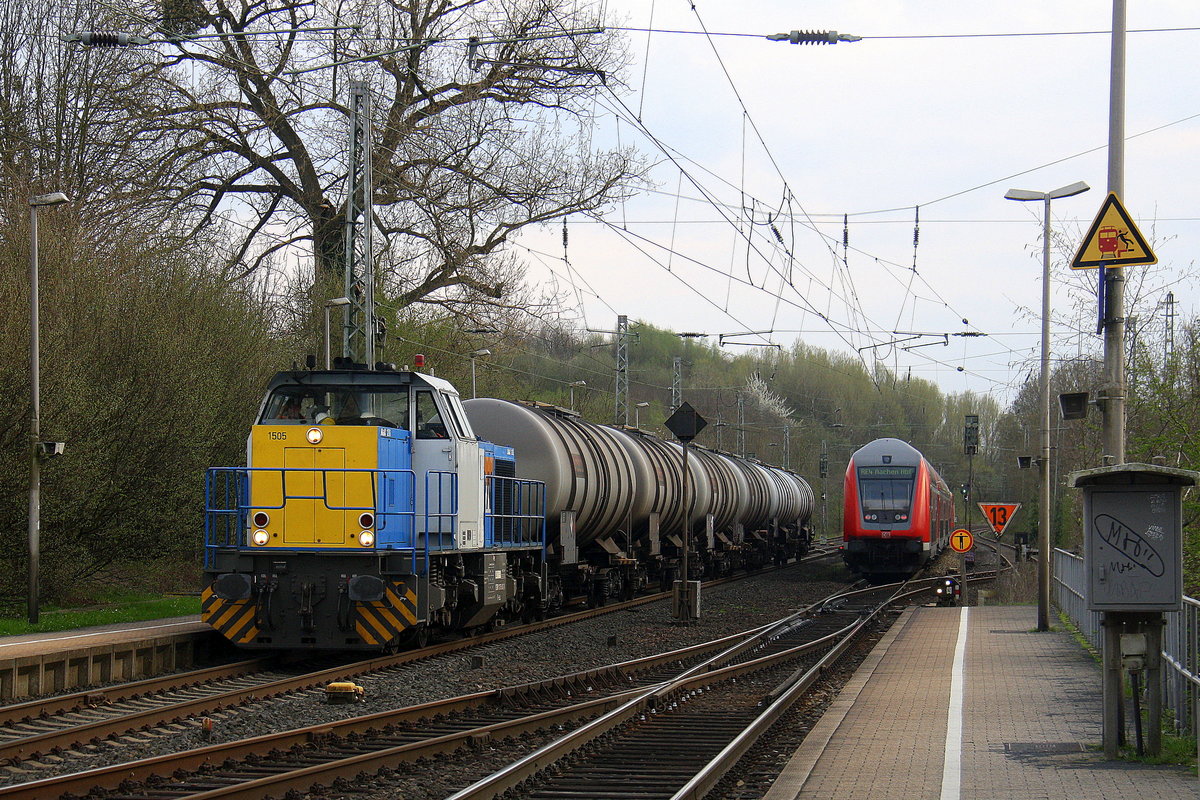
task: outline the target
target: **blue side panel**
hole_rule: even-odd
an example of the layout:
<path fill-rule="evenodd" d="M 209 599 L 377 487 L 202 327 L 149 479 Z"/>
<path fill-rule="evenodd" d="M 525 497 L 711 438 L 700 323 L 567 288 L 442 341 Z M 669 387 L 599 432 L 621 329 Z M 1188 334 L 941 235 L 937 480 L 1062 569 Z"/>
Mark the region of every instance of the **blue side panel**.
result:
<path fill-rule="evenodd" d="M 376 547 L 380 549 L 415 548 L 414 534 L 415 528 L 415 480 L 412 468 L 411 432 L 402 429 L 379 427 L 378 465 L 379 470 L 378 485 L 376 533 Z"/>

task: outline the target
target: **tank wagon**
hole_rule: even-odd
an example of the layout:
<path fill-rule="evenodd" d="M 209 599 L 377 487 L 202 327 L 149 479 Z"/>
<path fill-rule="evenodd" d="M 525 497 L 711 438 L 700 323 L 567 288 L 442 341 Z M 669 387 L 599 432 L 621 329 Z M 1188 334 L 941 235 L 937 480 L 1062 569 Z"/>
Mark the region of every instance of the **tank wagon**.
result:
<path fill-rule="evenodd" d="M 681 445 L 633 428 L 592 424 L 573 412 L 553 406 L 484 398 L 463 403 L 473 427 L 485 438 L 512 447 L 519 455 L 515 476 L 545 484 L 549 561 L 558 581 L 552 591 L 551 606 L 571 596 L 585 595 L 593 602 L 631 594 L 650 585 L 668 587 L 679 575 L 684 536 L 689 536 L 691 578 L 724 574 L 738 568 L 751 568 L 801 555 L 811 543 L 812 490 L 798 475 L 755 461 L 695 446 L 689 447 L 687 519 L 683 507 L 683 471 Z"/>
<path fill-rule="evenodd" d="M 594 604 L 677 578 L 684 539 L 689 536 L 693 577 L 784 560 L 802 553 L 810 541 L 811 491 L 803 478 L 764 464 L 693 446 L 689 452 L 688 514 L 682 506 L 683 473 L 680 446 L 634 429 L 595 425 L 564 409 L 490 399 L 462 401 L 450 382 L 416 372 L 364 368 L 343 362 L 338 369 L 282 371 L 271 380 L 247 441 L 247 466 L 211 468 L 207 476 L 202 619 L 233 642 L 249 649 L 386 650 L 440 629 L 468 631 L 519 618 L 530 619 L 581 597 Z"/>
<path fill-rule="evenodd" d="M 850 569 L 865 576 L 883 579 L 910 575 L 943 550 L 955 525 L 955 508 L 953 495 L 931 463 L 914 447 L 898 439 L 882 437 L 856 450 L 850 459 L 845 476 L 843 531 L 843 559 Z"/>

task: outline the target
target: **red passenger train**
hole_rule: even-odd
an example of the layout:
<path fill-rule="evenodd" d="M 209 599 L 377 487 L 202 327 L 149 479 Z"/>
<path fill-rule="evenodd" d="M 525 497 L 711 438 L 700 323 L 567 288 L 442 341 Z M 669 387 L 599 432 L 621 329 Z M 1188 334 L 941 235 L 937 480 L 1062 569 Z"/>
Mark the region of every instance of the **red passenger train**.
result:
<path fill-rule="evenodd" d="M 882 438 L 863 446 L 852 455 L 845 476 L 843 531 L 843 558 L 849 569 L 868 577 L 906 577 L 937 555 L 948 543 L 950 531 L 955 528 L 955 508 L 953 495 L 932 465 L 917 449 L 898 439 Z"/>

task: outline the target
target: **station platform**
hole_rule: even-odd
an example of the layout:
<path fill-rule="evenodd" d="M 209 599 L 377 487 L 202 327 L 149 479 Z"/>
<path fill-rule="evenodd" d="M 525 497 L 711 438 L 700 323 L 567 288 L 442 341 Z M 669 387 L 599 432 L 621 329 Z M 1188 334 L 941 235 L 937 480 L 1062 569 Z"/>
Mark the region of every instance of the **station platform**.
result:
<path fill-rule="evenodd" d="M 854 798 L 858 800 L 1027 800 L 1069 798 L 1160 800 L 1200 797 L 1200 780 L 1186 769 L 1105 760 L 1099 748 L 1102 737 L 1101 668 L 1066 631 L 1036 632 L 1037 612 L 1033 606 L 986 606 L 966 608 L 923 607 L 907 610 L 889 630 L 799 748 L 766 795 L 765 800 Z"/>
<path fill-rule="evenodd" d="M 132 680 L 170 670 L 191 668 L 198 648 L 211 642 L 215 638 L 212 629 L 192 616 L 94 627 L 83 629 L 0 637 L 0 701 L 7 702 L 40 694 L 68 691 L 104 682 Z"/>

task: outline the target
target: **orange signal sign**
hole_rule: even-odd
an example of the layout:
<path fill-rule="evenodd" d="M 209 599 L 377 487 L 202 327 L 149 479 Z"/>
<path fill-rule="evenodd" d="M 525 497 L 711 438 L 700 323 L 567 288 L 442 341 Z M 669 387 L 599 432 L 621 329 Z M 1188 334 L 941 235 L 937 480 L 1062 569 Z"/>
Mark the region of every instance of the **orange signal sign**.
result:
<path fill-rule="evenodd" d="M 974 541 L 972 533 L 966 529 L 957 529 L 950 534 L 950 547 L 956 552 L 961 553 L 965 553 L 969 551 L 973 548 Z"/>
<path fill-rule="evenodd" d="M 1009 503 L 987 504 L 981 502 L 977 504 L 997 536 L 1002 534 L 1021 504 L 1017 503 Z"/>
<path fill-rule="evenodd" d="M 1157 263 L 1157 258 L 1116 195 L 1110 191 L 1071 264 L 1072 269 L 1081 269 L 1152 264 Z"/>

